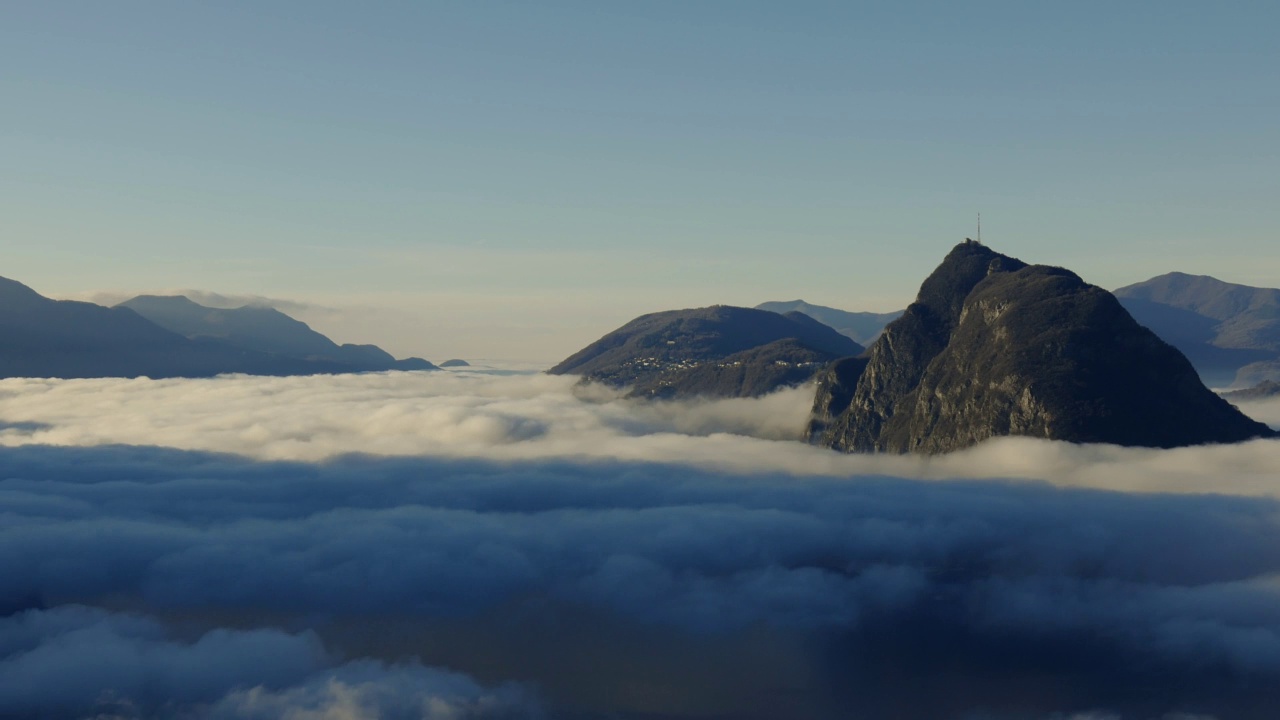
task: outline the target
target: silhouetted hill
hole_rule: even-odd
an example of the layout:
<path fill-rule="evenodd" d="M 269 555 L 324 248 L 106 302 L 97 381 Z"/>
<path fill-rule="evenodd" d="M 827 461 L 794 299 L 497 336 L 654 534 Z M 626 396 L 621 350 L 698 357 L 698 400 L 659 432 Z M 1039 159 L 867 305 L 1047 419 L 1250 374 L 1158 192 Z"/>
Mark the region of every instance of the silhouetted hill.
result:
<path fill-rule="evenodd" d="M 1228 283 L 1211 277 L 1173 272 L 1115 290 L 1115 294 L 1135 319 L 1181 350 L 1190 359 L 1206 382 L 1217 386 L 1245 382 L 1248 378 L 1237 378 L 1237 373 L 1246 365 L 1280 359 L 1280 290 Z"/>
<path fill-rule="evenodd" d="M 862 345 L 866 345 L 873 341 L 887 324 L 901 315 L 902 311 L 886 313 L 854 312 L 808 303 L 802 300 L 793 301 L 769 301 L 756 306 L 757 309 L 785 314 L 791 312 L 800 312 L 832 328 Z"/>
<path fill-rule="evenodd" d="M 461 359 L 450 359 L 440 363 L 439 367 L 445 368 L 454 367 L 469 367 L 470 363 Z"/>
<path fill-rule="evenodd" d="M 667 397 L 716 396 L 720 397 L 757 396 L 783 386 L 805 382 L 831 360 L 863 351 L 862 346 L 808 316 L 798 313 L 783 315 L 762 310 L 725 306 L 661 312 L 641 316 L 598 340 L 548 371 L 552 374 L 574 374 L 618 387 L 630 386 L 632 396 Z"/>
<path fill-rule="evenodd" d="M 970 241 L 956 246 L 922 285 L 916 301 L 870 346 L 865 367 L 853 383 L 854 366 L 823 378 L 807 436 L 820 444 L 842 450 L 938 453 L 964 448 L 993 436 L 1020 435 L 1078 442 L 1099 442 L 1133 446 L 1170 447 L 1274 435 L 1266 426 L 1249 419 L 1204 386 L 1186 357 L 1133 319 L 1109 292 L 1088 284 L 1066 269 L 1029 265 Z"/>
<path fill-rule="evenodd" d="M 325 359 L 304 359 L 239 347 L 214 337 L 191 339 L 161 327 L 126 307 L 107 308 L 92 303 L 52 300 L 13 280 L 0 279 L 0 377 L 48 377 L 71 378 L 110 377 L 205 377 L 228 373 L 263 375 L 291 375 L 350 372 L 351 366 Z"/>
<path fill-rule="evenodd" d="M 135 377 L 208 376 L 231 372 L 278 375 L 335 372 L 341 368 L 332 364 L 307 362 L 231 347 L 215 341 L 193 341 L 156 325 L 127 308 L 106 308 L 92 303 L 51 300 L 12 280 L 0 279 L 0 336 L 5 340 L 0 347 L 0 377 Z"/>
<path fill-rule="evenodd" d="M 183 296 L 166 296 L 142 295 L 120 303 L 117 307 L 127 307 L 164 328 L 191 338 L 210 337 L 224 340 L 239 346 L 298 357 L 333 355 L 339 347 L 326 337 L 314 331 L 308 326 L 275 309 L 249 306 L 233 309 L 206 307 Z"/>
<path fill-rule="evenodd" d="M 419 357 L 399 361 L 375 345 L 337 344 L 324 335 L 313 330 L 306 324 L 272 308 L 247 306 L 233 309 L 214 308 L 201 305 L 183 296 L 164 296 L 142 295 L 121 303 L 118 307 L 126 307 L 162 327 L 192 339 L 213 338 L 238 348 L 305 360 L 335 363 L 347 367 L 349 371 L 374 371 L 396 369 L 433 369 L 433 365 Z"/>

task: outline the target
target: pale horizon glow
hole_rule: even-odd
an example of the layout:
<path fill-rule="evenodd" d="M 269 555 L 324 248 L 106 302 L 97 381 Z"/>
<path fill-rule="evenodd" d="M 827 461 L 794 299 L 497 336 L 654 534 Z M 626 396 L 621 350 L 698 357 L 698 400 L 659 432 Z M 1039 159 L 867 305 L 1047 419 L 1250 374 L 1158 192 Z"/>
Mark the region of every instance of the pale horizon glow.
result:
<path fill-rule="evenodd" d="M 0 44 L 6 114 L 0 134 L 3 275 L 57 298 L 178 288 L 285 299 L 331 309 L 302 318 L 340 342 L 374 342 L 401 356 L 511 358 L 553 363 L 639 314 L 665 309 L 797 299 L 854 311 L 900 310 L 951 245 L 975 233 L 980 212 L 986 245 L 1030 262 L 1064 266 L 1108 290 L 1177 269 L 1259 287 L 1280 287 L 1277 118 L 1280 9 L 1269 5 L 1214 6 L 1178 1 L 1151 8 L 1110 3 L 871 6 L 822 0 L 797 4 L 741 2 L 610 4 L 407 4 L 366 8 L 324 0 L 289 10 L 239 2 L 148 7 L 82 2 L 16 5 L 3 11 Z"/>

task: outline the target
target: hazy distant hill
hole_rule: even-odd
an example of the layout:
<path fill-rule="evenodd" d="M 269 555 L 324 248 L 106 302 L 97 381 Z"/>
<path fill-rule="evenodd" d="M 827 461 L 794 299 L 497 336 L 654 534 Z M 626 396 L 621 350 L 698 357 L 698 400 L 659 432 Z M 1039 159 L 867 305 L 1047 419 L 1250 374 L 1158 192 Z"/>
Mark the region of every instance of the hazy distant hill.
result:
<path fill-rule="evenodd" d="M 548 371 L 553 374 L 575 374 L 613 386 L 631 386 L 633 396 L 660 397 L 714 396 L 719 397 L 758 396 L 783 386 L 804 382 L 833 359 L 862 352 L 862 346 L 802 313 L 780 314 L 763 310 L 726 306 L 660 312 L 641 316 L 598 340 Z"/>
<path fill-rule="evenodd" d="M 51 300 L 17 282 L 0 277 L 0 377 L 137 377 L 208 376 L 231 372 L 278 375 L 338 372 L 343 367 L 333 363 L 311 362 L 232 347 L 217 341 L 194 341 L 160 327 L 127 308 L 108 308 L 89 303 Z"/>
<path fill-rule="evenodd" d="M 1237 378 L 1237 373 L 1247 365 L 1280 359 L 1280 290 L 1228 283 L 1211 277 L 1173 272 L 1115 290 L 1115 295 L 1138 321 L 1184 352 L 1207 382 L 1214 385 L 1226 385 L 1235 381 L 1268 379 L 1267 365 L 1257 367 L 1246 377 Z"/>
<path fill-rule="evenodd" d="M 292 375 L 351 372 L 353 366 L 323 358 L 307 359 L 238 346 L 216 337 L 189 338 L 162 327 L 126 307 L 109 308 L 90 303 L 52 300 L 16 281 L 0 278 L 0 377 L 48 377 L 71 378 L 110 377 L 205 377 L 228 373 L 264 375 Z"/>
<path fill-rule="evenodd" d="M 948 452 L 968 447 L 988 438 L 1009 435 L 1136 446 L 1169 447 L 1274 436 L 1269 428 L 1248 418 L 1204 386 L 1185 357 L 1131 317 L 1112 294 L 1061 268 L 1028 264 L 970 241 L 956 246 L 922 285 L 916 300 L 872 345 L 864 363 L 847 361 L 833 365 L 820 377 L 809 440 L 847 452 Z"/>
<path fill-rule="evenodd" d="M 886 313 L 852 312 L 809 303 L 802 300 L 793 301 L 769 301 L 756 306 L 759 309 L 784 314 L 791 312 L 799 312 L 813 318 L 861 344 L 866 345 L 873 341 L 886 325 L 901 315 L 903 311 L 897 311 Z"/>
<path fill-rule="evenodd" d="M 371 371 L 395 369 L 411 370 L 430 369 L 435 366 L 420 358 L 396 359 L 375 345 L 336 344 L 326 336 L 311 329 L 308 325 L 272 308 L 247 306 L 233 309 L 214 308 L 201 305 L 183 296 L 164 296 L 142 295 L 121 303 L 118 307 L 126 307 L 162 327 L 192 339 L 213 338 L 243 349 L 253 350 L 302 359 L 333 362 L 347 366 L 354 371 Z"/>

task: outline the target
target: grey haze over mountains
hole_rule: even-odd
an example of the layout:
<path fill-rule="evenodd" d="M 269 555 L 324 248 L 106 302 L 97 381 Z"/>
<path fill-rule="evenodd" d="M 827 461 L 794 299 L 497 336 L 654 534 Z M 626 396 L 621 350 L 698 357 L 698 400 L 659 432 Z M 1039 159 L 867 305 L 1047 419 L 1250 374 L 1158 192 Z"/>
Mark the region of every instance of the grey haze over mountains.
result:
<path fill-rule="evenodd" d="M 432 364 L 420 358 L 398 360 L 375 345 L 338 344 L 299 321 L 278 310 L 269 307 L 247 306 L 230 309 L 207 307 L 182 296 L 141 295 L 124 302 L 117 306 L 131 309 L 157 325 L 192 339 L 213 338 L 240 348 L 309 360 L 333 362 L 349 366 L 356 371 L 371 371 L 395 369 L 410 370 L 432 369 Z"/>
<path fill-rule="evenodd" d="M 1198 369 L 1206 382 L 1214 386 L 1248 387 L 1265 380 L 1280 380 L 1280 290 L 1228 283 L 1211 277 L 1174 272 L 1117 289 L 1114 294 L 1134 317 L 1184 353 Z"/>
<path fill-rule="evenodd" d="M 1133 446 L 1170 447 L 1274 436 L 1269 427 L 1252 420 L 1204 386 L 1187 358 L 1132 318 L 1110 292 L 1088 284 L 1066 269 L 1024 263 L 969 240 L 955 247 L 922 285 L 916 300 L 872 345 L 866 357 L 836 363 L 821 376 L 812 419 L 806 434 L 811 442 L 848 452 L 876 451 L 938 453 L 961 449 L 995 436 L 1013 435 Z"/>
<path fill-rule="evenodd" d="M 0 334 L 5 340 L 0 349 L 0 377 L 47 377 L 70 378 L 111 377 L 205 377 L 229 373 L 260 375 L 299 375 L 387 369 L 377 353 L 355 349 L 352 358 L 361 353 L 367 358 L 361 365 L 334 357 L 292 355 L 256 347 L 251 343 L 237 344 L 207 332 L 190 337 L 163 327 L 127 307 L 109 308 L 86 302 L 51 300 L 16 281 L 0 278 Z"/>
<path fill-rule="evenodd" d="M 803 300 L 793 301 L 769 301 L 756 306 L 756 309 L 766 310 L 782 314 L 793 312 L 800 312 L 830 327 L 865 346 L 873 342 L 886 325 L 902 315 L 902 310 L 886 313 L 852 312 L 830 307 L 808 303 Z"/>
<path fill-rule="evenodd" d="M 713 397 L 751 397 L 805 382 L 834 359 L 863 352 L 863 346 L 803 313 L 793 312 L 784 315 L 764 310 L 727 306 L 707 307 L 645 314 L 610 333 L 548 370 L 552 374 L 574 374 L 615 387 L 631 387 L 631 396 L 663 398 L 704 396 Z"/>

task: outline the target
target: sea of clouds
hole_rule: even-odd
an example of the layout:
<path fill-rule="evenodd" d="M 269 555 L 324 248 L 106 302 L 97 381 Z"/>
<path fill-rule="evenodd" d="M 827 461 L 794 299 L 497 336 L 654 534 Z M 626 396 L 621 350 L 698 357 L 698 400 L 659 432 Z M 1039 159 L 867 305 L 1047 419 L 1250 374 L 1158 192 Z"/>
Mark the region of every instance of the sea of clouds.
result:
<path fill-rule="evenodd" d="M 1280 441 L 1161 451 L 1007 439 L 942 458 L 844 456 L 795 443 L 812 391 L 798 388 L 755 400 L 647 403 L 561 377 L 464 371 L 280 378 L 232 377 L 203 380 L 2 380 L 0 399 L 0 717 L 95 718 L 795 718 L 1228 720 L 1274 717 L 1280 690 Z M 1276 423 L 1280 402 L 1247 406 L 1253 416 Z"/>
<path fill-rule="evenodd" d="M 1268 441 L 1173 450 L 1153 450 L 1011 438 L 995 439 L 968 451 L 938 457 L 841 455 L 795 442 L 809 415 L 812 387 L 788 389 L 763 398 L 651 402 L 624 399 L 621 392 L 596 385 L 580 386 L 574 377 L 527 372 L 443 371 L 296 377 L 231 376 L 208 379 L 0 379 L 0 446 L 43 444 L 64 446 L 145 445 L 236 454 L 260 460 L 324 461 L 351 453 L 391 456 L 467 457 L 511 461 L 565 458 L 671 462 L 735 472 L 775 472 L 842 477 L 876 475 L 923 479 L 972 478 L 1036 479 L 1058 485 L 1118 490 L 1263 495 L 1279 494 L 1280 445 Z M 1280 428 L 1280 399 L 1241 404 L 1249 415 Z"/>

